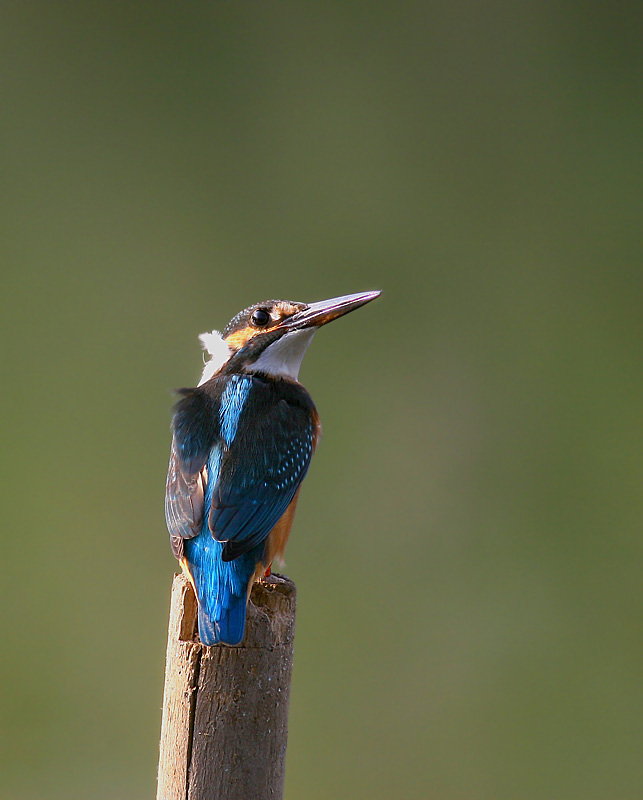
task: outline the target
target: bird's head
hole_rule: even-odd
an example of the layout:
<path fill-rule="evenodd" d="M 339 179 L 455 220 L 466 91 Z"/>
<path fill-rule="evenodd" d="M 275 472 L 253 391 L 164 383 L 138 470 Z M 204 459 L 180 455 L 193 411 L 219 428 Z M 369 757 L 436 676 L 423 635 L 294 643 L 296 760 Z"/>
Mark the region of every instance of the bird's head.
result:
<path fill-rule="evenodd" d="M 297 379 L 303 356 L 316 330 L 323 325 L 369 302 L 379 296 L 379 290 L 349 295 L 309 304 L 282 300 L 271 300 L 252 305 L 235 315 L 220 335 L 216 331 L 201 335 L 200 339 L 212 358 L 205 366 L 201 384 L 220 370 L 235 372 L 261 372 L 276 376 Z"/>

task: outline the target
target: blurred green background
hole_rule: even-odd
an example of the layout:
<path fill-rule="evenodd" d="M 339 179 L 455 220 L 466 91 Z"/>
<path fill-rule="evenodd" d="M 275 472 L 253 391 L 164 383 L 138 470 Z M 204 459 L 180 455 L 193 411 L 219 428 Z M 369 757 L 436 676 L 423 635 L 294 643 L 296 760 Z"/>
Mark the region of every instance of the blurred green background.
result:
<path fill-rule="evenodd" d="M 626 799 L 643 797 L 642 430 L 641 67 L 641 5 L 576 2 L 343 2 L 322 3 L 2 2 L 0 33 L 2 201 L 1 272 L 4 556 L 0 650 L 0 797 L 9 800 L 150 798 L 154 796 L 170 582 L 174 568 L 162 512 L 173 387 L 195 384 L 202 365 L 197 333 L 221 327 L 243 306 L 272 297 L 311 301 L 377 287 L 382 299 L 319 333 L 300 374 L 317 403 L 326 432 L 302 494 L 285 570 L 298 582 L 299 610 L 287 777 L 287 800 L 336 798 L 468 800 Z"/>

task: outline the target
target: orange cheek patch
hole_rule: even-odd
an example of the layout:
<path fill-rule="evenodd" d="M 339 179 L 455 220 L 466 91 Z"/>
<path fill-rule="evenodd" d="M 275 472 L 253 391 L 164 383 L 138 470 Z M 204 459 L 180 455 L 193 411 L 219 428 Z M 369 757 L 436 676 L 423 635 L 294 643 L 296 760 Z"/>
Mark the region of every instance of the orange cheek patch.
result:
<path fill-rule="evenodd" d="M 229 335 L 225 340 L 230 347 L 236 350 L 241 349 L 258 331 L 254 328 L 248 326 Z"/>

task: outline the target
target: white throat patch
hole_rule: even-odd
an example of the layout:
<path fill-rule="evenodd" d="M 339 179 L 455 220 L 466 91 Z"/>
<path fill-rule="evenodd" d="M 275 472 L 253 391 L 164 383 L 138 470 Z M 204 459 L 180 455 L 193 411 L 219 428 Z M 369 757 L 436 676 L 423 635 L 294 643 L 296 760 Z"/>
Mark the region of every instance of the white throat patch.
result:
<path fill-rule="evenodd" d="M 269 346 L 251 366 L 250 371 L 260 371 L 278 377 L 287 377 L 297 380 L 302 361 L 306 351 L 314 335 L 316 328 L 307 328 L 286 334 Z"/>
<path fill-rule="evenodd" d="M 201 385 L 208 380 L 228 361 L 232 354 L 228 345 L 218 331 L 214 330 L 213 331 L 200 334 L 199 336 L 203 349 L 212 357 L 205 364 L 201 378 L 198 385 Z"/>

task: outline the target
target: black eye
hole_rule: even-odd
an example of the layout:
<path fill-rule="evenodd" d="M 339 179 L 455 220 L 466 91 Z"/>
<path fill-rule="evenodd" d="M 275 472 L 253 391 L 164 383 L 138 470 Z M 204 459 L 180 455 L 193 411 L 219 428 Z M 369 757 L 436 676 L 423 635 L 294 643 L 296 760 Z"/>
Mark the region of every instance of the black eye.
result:
<path fill-rule="evenodd" d="M 263 327 L 267 325 L 270 321 L 271 317 L 267 310 L 263 308 L 259 308 L 254 311 L 251 317 L 251 323 L 257 327 Z"/>

